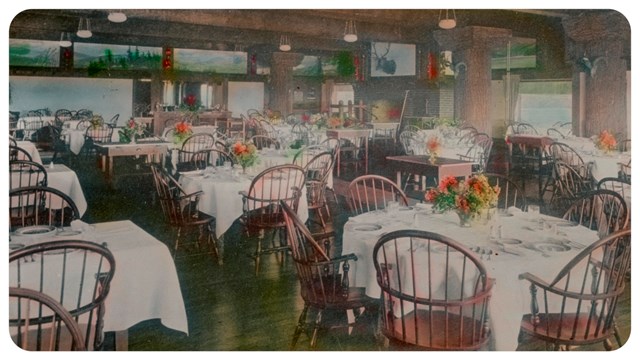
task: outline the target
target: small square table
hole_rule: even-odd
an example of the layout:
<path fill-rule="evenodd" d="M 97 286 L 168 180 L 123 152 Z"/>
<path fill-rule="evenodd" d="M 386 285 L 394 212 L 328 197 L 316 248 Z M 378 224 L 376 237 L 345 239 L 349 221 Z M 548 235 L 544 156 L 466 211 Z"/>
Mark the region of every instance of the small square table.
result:
<path fill-rule="evenodd" d="M 472 172 L 472 162 L 454 159 L 438 157 L 433 165 L 429 160 L 429 157 L 425 155 L 404 155 L 402 156 L 388 156 L 386 158 L 391 169 L 396 172 L 396 178 L 398 187 L 402 188 L 401 177 L 402 172 L 406 172 L 417 175 L 421 175 L 422 179 L 422 190 L 426 190 L 426 177 L 433 177 L 438 181 L 447 176 L 462 177 L 466 178 L 470 176 Z"/>
<path fill-rule="evenodd" d="M 141 141 L 143 142 L 131 143 L 96 143 L 97 151 L 102 156 L 101 169 L 105 174 L 108 185 L 112 185 L 113 180 L 115 175 L 113 161 L 115 157 L 124 156 L 147 156 L 147 161 L 159 163 L 164 167 L 165 156 L 167 153 L 170 143 L 163 141 Z"/>

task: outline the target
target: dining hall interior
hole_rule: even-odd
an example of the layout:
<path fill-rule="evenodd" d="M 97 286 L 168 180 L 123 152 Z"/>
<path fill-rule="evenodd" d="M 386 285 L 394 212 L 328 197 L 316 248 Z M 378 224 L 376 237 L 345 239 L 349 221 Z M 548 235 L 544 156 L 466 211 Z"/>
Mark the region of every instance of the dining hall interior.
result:
<path fill-rule="evenodd" d="M 371 8 L 363 3 L 360 8 L 117 9 L 43 8 L 18 9 L 8 20 L 9 197 L 8 305 L 3 312 L 10 325 L 4 348 L 38 351 L 363 351 L 370 352 L 444 350 L 507 352 L 617 350 L 620 355 L 635 348 L 631 334 L 631 28 L 626 11 L 590 8 L 507 9 Z"/>

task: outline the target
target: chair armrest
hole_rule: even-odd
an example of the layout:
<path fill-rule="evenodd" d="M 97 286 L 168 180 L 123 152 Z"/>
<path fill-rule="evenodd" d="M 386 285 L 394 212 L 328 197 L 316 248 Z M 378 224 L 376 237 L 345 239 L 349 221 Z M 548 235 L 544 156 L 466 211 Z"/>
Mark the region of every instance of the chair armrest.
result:
<path fill-rule="evenodd" d="M 551 287 L 548 282 L 547 282 L 536 276 L 528 272 L 524 272 L 526 273 L 522 273 L 517 277 L 521 280 L 526 280 L 534 284 L 544 288 L 551 288 Z"/>
<path fill-rule="evenodd" d="M 197 198 L 203 194 L 203 191 L 198 191 L 190 194 L 186 194 L 179 197 L 178 200 L 191 199 L 189 198 L 195 197 Z"/>
<path fill-rule="evenodd" d="M 313 262 L 314 267 L 315 266 L 332 265 L 338 263 L 339 263 L 350 260 L 357 261 L 357 256 L 354 254 L 346 254 L 348 255 L 344 255 L 333 258 L 327 261 L 321 261 Z"/>

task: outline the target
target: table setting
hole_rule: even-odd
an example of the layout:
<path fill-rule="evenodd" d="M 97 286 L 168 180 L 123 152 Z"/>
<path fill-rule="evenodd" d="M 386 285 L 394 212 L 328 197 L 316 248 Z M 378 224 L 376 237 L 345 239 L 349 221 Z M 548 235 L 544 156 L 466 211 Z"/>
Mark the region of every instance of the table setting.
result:
<path fill-rule="evenodd" d="M 171 253 L 165 244 L 159 241 L 129 220 L 89 224 L 75 219 L 68 227 L 60 228 L 41 226 L 21 228 L 10 234 L 9 247 L 11 251 L 25 246 L 58 240 L 84 240 L 106 245 L 116 258 L 116 269 L 109 294 L 105 303 L 104 331 L 126 332 L 127 329 L 142 321 L 159 318 L 165 326 L 188 334 L 188 324 L 179 281 Z M 63 260 L 59 253 L 46 254 L 46 262 L 53 267 L 58 262 Z M 24 286 L 30 270 L 29 264 L 20 264 Z M 9 270 L 9 286 L 15 286 L 16 276 L 13 264 Z M 35 272 L 36 263 L 40 259 L 33 259 Z M 71 257 L 75 256 L 72 252 L 64 256 Z M 46 275 L 55 277 L 55 271 Z"/>
<path fill-rule="evenodd" d="M 521 316 L 529 311 L 530 294 L 526 284 L 518 280 L 518 274 L 530 271 L 541 277 L 552 278 L 570 260 L 583 249 L 598 239 L 597 233 L 586 228 L 561 219 L 541 214 L 533 208 L 529 213 L 514 207 L 490 212 L 491 218 L 474 219 L 471 226 L 462 226 L 456 212 L 434 212 L 432 204 L 420 203 L 406 208 L 393 203 L 385 210 L 366 213 L 349 219 L 345 225 L 343 235 L 343 253 L 356 253 L 359 261 L 353 263 L 350 270 L 350 285 L 365 287 L 368 296 L 376 298 L 381 296 L 371 255 L 379 237 L 392 231 L 404 229 L 415 229 L 433 232 L 452 238 L 471 250 L 483 261 L 491 277 L 497 279 L 490 305 L 491 321 L 495 343 L 491 346 L 498 350 L 516 350 L 518 343 L 517 339 Z M 413 250 L 418 255 L 422 249 Z"/>
<path fill-rule="evenodd" d="M 222 166 L 214 167 L 210 166 L 203 170 L 181 173 L 179 179 L 184 191 L 188 194 L 199 191 L 203 192 L 200 199 L 199 206 L 200 211 L 216 218 L 215 227 L 216 238 L 220 239 L 224 234 L 243 213 L 243 206 L 242 197 L 239 192 L 249 190 L 252 180 L 259 174 L 258 170 L 250 166 L 246 173 L 237 165 L 233 166 L 228 162 Z M 298 214 L 304 222 L 308 217 L 308 206 L 306 198 L 306 188 L 303 187 L 298 206 Z"/>

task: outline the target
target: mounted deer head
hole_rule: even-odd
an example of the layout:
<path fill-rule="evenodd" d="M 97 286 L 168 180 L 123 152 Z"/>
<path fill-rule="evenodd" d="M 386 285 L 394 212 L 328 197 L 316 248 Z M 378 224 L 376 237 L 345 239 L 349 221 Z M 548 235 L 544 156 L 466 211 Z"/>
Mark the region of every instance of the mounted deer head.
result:
<path fill-rule="evenodd" d="M 386 49 L 385 53 L 381 56 L 377 55 L 376 44 L 374 42 L 373 47 L 374 55 L 376 59 L 376 70 L 380 70 L 387 74 L 395 74 L 397 65 L 395 60 L 389 60 L 385 57 L 388 55 L 390 48 L 390 43 L 388 43 Z"/>

